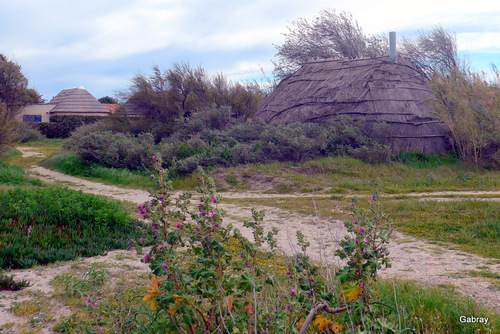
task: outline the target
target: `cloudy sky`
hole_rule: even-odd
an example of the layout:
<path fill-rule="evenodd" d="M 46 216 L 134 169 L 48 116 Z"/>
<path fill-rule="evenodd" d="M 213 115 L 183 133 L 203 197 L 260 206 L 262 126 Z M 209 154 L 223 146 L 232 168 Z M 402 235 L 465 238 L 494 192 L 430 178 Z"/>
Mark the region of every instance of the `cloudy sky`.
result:
<path fill-rule="evenodd" d="M 415 35 L 419 31 L 426 31 L 439 24 L 456 33 L 459 49 L 469 55 L 473 68 L 486 69 L 491 61 L 500 66 L 500 1 L 482 0 L 467 1 L 457 0 L 422 0 L 415 2 L 396 0 L 163 0 L 0 0 L 0 52 L 19 63 L 30 82 L 30 86 L 37 89 L 48 101 L 64 88 L 84 86 L 97 98 L 108 95 L 114 96 L 116 91 L 126 89 L 131 78 L 138 73 L 149 74 L 154 64 L 166 69 L 174 62 L 188 62 L 193 66 L 202 65 L 210 75 L 221 72 L 236 80 L 259 80 L 262 66 L 269 75 L 273 68 L 271 62 L 276 52 L 274 44 L 281 44 L 284 39 L 282 35 L 293 20 L 301 17 L 312 19 L 324 8 L 350 12 L 367 34 L 387 33 L 394 30 L 398 32 L 398 37 Z"/>

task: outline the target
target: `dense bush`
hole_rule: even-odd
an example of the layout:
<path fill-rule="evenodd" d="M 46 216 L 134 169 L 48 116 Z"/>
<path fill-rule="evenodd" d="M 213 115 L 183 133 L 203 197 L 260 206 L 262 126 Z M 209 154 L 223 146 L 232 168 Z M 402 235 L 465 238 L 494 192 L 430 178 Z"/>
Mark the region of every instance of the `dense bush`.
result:
<path fill-rule="evenodd" d="M 41 123 L 37 124 L 39 131 L 48 138 L 65 138 L 69 137 L 72 131 L 81 126 L 86 124 L 90 124 L 98 121 L 103 119 L 103 117 L 97 116 L 67 116 L 58 115 L 50 117 L 50 122 L 46 123 Z"/>
<path fill-rule="evenodd" d="M 0 192 L 0 245 L 0 268 L 27 268 L 35 265 L 74 259 L 81 256 L 95 256 L 117 248 L 126 248 L 129 240 L 137 235 L 137 223 L 132 221 L 123 207 L 118 202 L 111 202 L 102 197 L 57 187 L 43 188 L 36 187 L 28 190 L 19 188 L 5 192 Z"/>
<path fill-rule="evenodd" d="M 83 159 L 87 161 L 97 163 L 107 167 L 126 168 L 134 170 L 147 169 L 151 163 L 150 158 L 153 154 L 153 150 L 154 140 L 152 134 L 142 134 L 136 137 L 121 133 L 114 133 L 110 131 L 97 132 L 91 131 L 78 131 L 68 141 L 64 147 L 74 150 Z M 86 130 L 95 128 L 93 126 L 89 126 Z"/>
<path fill-rule="evenodd" d="M 31 141 L 39 141 L 45 139 L 45 137 L 41 134 L 39 130 L 35 128 L 32 124 L 24 122 L 19 122 L 17 125 L 15 136 L 15 142 L 21 143 L 25 143 Z"/>
<path fill-rule="evenodd" d="M 486 164 L 495 167 L 500 167 L 500 72 L 496 71 L 497 77 L 496 83 L 489 81 L 485 75 L 455 69 L 446 76 L 436 75 L 431 82 L 431 86 L 437 97 L 436 110 L 438 118 L 445 123 L 449 129 L 450 142 L 464 163 L 477 166 Z"/>
<path fill-rule="evenodd" d="M 301 162 L 324 156 L 349 155 L 370 163 L 381 163 L 389 160 L 391 149 L 386 143 L 387 125 L 383 123 L 365 124 L 342 117 L 327 124 L 305 123 L 294 123 L 286 125 L 267 124 L 258 119 L 247 121 L 233 119 L 229 108 L 216 108 L 196 113 L 189 118 L 180 119 L 175 122 L 175 134 L 159 142 L 158 149 L 164 158 L 164 167 L 168 168 L 173 174 L 180 175 L 191 173 L 200 165 L 205 167 L 224 166 L 251 163 L 267 163 L 277 161 Z M 153 134 L 145 133 L 135 136 L 129 132 L 125 133 L 111 129 L 109 124 L 99 123 L 83 126 L 74 131 L 64 148 L 73 150 L 84 160 L 115 168 L 146 169 L 151 167 L 150 157 L 155 149 Z"/>
<path fill-rule="evenodd" d="M 377 123 L 370 125 L 352 122 L 349 118 L 340 118 L 327 124 L 305 123 L 294 123 L 286 125 L 276 125 L 266 124 L 258 119 L 247 122 L 232 122 L 230 127 L 214 127 L 211 122 L 202 123 L 198 117 L 185 120 L 182 125 L 177 127 L 177 132 L 173 136 L 162 141 L 160 145 L 160 150 L 165 161 L 163 165 L 175 173 L 182 174 L 194 171 L 197 163 L 203 166 L 230 166 L 249 163 L 266 163 L 276 161 L 286 161 L 299 162 L 314 159 L 318 157 L 332 155 L 349 155 L 370 163 L 379 163 L 389 161 L 391 150 L 386 144 L 387 124 Z"/>

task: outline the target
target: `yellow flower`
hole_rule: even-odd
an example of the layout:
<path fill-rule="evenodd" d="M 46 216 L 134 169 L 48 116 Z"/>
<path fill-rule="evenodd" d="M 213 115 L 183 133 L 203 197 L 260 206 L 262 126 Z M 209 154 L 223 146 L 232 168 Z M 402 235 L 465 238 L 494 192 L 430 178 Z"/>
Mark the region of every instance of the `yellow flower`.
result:
<path fill-rule="evenodd" d="M 335 323 L 332 327 L 333 332 L 335 333 L 339 333 L 343 331 L 343 326 L 338 323 Z"/>
<path fill-rule="evenodd" d="M 158 308 L 156 297 L 160 291 L 159 286 L 159 282 L 157 277 L 153 276 L 153 277 L 149 283 L 148 289 L 143 299 L 143 302 L 146 303 L 151 301 L 150 309 L 154 311 Z"/>
<path fill-rule="evenodd" d="M 342 292 L 344 296 L 348 301 L 352 301 L 358 298 L 361 294 L 363 290 L 362 289 L 356 282 L 348 282 L 342 285 L 343 290 Z"/>
<path fill-rule="evenodd" d="M 181 302 L 185 299 L 180 297 L 176 294 L 174 294 L 173 297 L 176 301 L 180 303 Z"/>
<path fill-rule="evenodd" d="M 315 319 L 314 324 L 318 329 L 319 331 L 323 330 L 332 325 L 331 321 L 326 318 L 321 316 L 322 315 L 317 315 Z"/>
<path fill-rule="evenodd" d="M 180 307 L 180 305 L 176 303 L 174 304 L 169 304 L 169 312 L 172 316 L 175 315 L 175 314 Z"/>
<path fill-rule="evenodd" d="M 305 320 L 303 317 L 301 320 L 300 318 L 297 329 L 300 331 L 301 330 L 303 325 L 305 321 Z"/>

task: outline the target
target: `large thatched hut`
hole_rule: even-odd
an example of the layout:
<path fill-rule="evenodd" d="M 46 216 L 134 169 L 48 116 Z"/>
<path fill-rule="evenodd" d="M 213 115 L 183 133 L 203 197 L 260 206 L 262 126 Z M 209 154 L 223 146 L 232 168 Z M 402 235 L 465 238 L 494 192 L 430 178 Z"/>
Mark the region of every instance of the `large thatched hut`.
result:
<path fill-rule="evenodd" d="M 335 119 L 341 115 L 346 115 L 357 121 L 373 122 L 382 121 L 387 123 L 390 128 L 389 138 L 394 152 L 407 151 L 415 151 L 431 154 L 443 153 L 447 150 L 446 127 L 435 118 L 432 100 L 437 100 L 425 78 L 413 67 L 409 61 L 399 56 L 393 61 L 388 56 L 376 58 L 347 60 L 330 59 L 313 61 L 304 65 L 295 73 L 281 82 L 274 91 L 263 103 L 255 115 L 268 123 L 315 122 L 323 122 Z"/>

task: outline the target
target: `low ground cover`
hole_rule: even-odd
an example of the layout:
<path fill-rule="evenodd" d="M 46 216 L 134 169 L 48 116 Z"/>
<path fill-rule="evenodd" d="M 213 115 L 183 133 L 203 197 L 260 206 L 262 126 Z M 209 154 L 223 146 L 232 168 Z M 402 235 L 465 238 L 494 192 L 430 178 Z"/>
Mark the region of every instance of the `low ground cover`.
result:
<path fill-rule="evenodd" d="M 0 180 L 8 184 L 29 186 L 0 191 L 0 246 L 0 268 L 26 268 L 39 264 L 44 264 L 72 259 L 81 256 L 92 256 L 104 253 L 109 250 L 119 248 L 127 248 L 129 240 L 137 235 L 137 227 L 144 224 L 132 220 L 121 203 L 108 200 L 103 197 L 57 187 L 40 187 L 40 182 L 29 177 L 17 167 L 1 164 L 0 169 Z"/>

